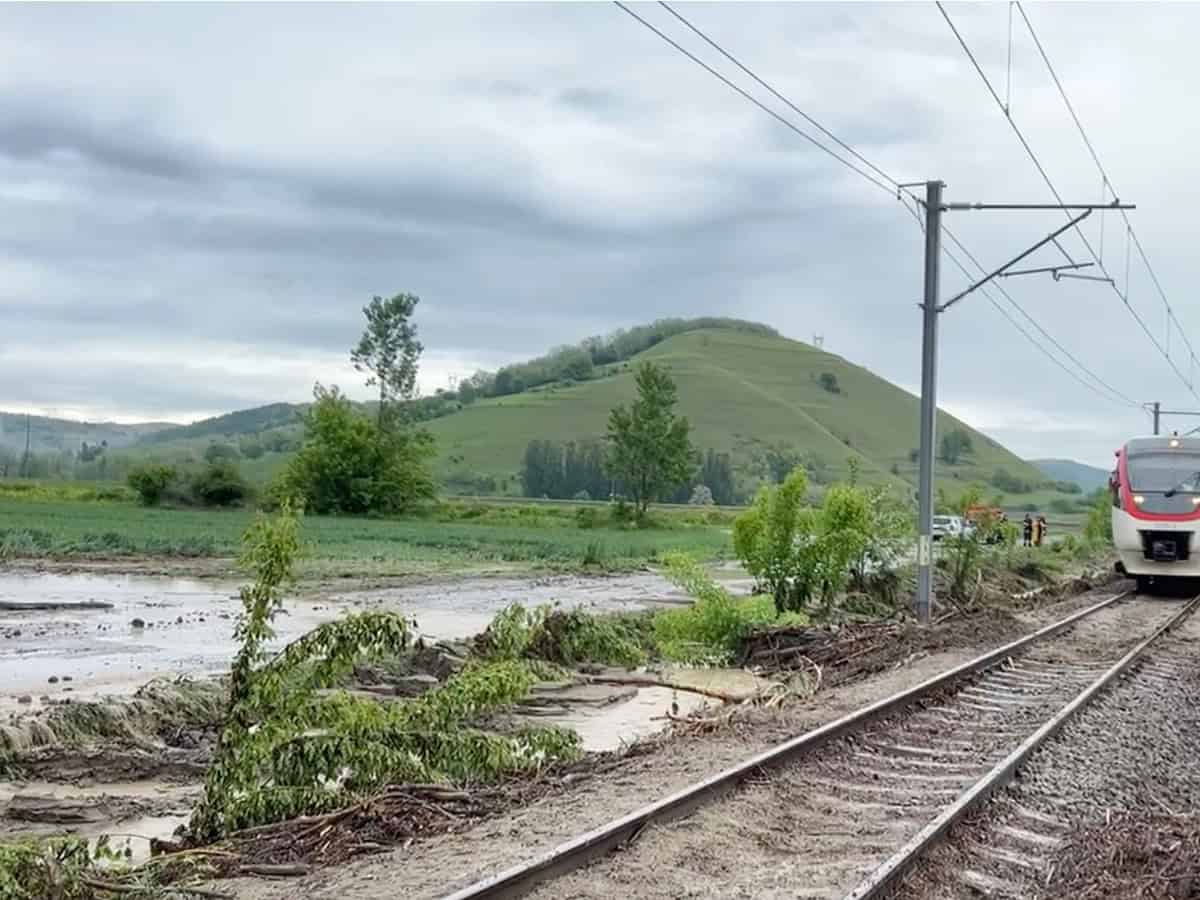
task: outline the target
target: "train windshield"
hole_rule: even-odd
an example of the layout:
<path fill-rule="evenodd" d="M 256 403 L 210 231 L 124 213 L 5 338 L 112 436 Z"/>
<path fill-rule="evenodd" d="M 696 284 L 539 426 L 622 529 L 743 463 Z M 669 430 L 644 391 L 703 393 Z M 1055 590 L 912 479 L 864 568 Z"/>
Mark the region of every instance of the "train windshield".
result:
<path fill-rule="evenodd" d="M 1171 491 L 1181 494 L 1200 494 L 1200 453 L 1146 453 L 1128 456 L 1127 464 L 1130 486 L 1133 491 L 1145 493 L 1159 493 Z"/>

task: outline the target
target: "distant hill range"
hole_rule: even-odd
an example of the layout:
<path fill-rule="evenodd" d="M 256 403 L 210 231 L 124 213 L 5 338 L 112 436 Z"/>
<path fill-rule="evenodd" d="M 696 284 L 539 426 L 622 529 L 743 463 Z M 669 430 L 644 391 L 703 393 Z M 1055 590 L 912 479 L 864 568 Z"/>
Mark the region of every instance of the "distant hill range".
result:
<path fill-rule="evenodd" d="M 916 478 L 918 398 L 840 356 L 781 336 L 766 326 L 733 320 L 669 320 L 553 351 L 545 357 L 472 379 L 457 390 L 421 400 L 416 408 L 439 443 L 438 474 L 450 491 L 519 494 L 521 461 L 531 440 L 584 444 L 602 441 L 610 408 L 635 396 L 633 368 L 645 359 L 668 367 L 679 388 L 679 411 L 691 419 L 696 447 L 729 455 L 740 484 L 750 488 L 782 464 L 802 461 L 818 484 L 847 477 L 853 459 L 863 480 L 910 489 Z M 59 451 L 107 440 L 111 462 L 150 458 L 187 463 L 199 459 L 209 442 L 227 443 L 239 449 L 248 476 L 263 481 L 284 464 L 299 443 L 304 405 L 276 403 L 179 426 L 160 423 L 120 425 L 31 418 L 31 448 L 36 452 Z M 948 488 L 979 480 L 1011 495 L 1046 487 L 1047 480 L 1075 480 L 1028 464 L 990 438 L 944 412 L 939 412 L 938 433 L 942 442 L 938 481 Z M 0 446 L 23 451 L 26 424 L 24 415 L 0 414 Z"/>
<path fill-rule="evenodd" d="M 122 424 L 106 422 L 84 422 L 64 419 L 4 412 L 0 412 L 0 446 L 22 453 L 25 449 L 27 438 L 31 452 L 44 453 L 78 450 L 83 443 L 94 444 L 106 443 L 111 448 L 129 447 L 145 437 L 177 426 L 172 423 L 154 422 L 131 424 Z"/>
<path fill-rule="evenodd" d="M 1070 460 L 1060 459 L 1040 459 L 1031 461 L 1048 479 L 1076 483 L 1085 493 L 1089 493 L 1108 484 L 1109 471 Z"/>

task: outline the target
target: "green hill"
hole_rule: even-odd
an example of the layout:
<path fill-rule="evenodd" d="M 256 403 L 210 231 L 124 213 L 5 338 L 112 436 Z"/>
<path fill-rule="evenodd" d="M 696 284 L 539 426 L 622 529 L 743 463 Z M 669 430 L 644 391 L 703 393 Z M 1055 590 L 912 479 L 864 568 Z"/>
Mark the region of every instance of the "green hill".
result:
<path fill-rule="evenodd" d="M 297 423 L 300 419 L 304 406 L 280 402 L 246 410 L 242 410 L 194 422 L 188 425 L 173 425 L 144 435 L 139 442 L 143 444 L 162 443 L 199 438 L 219 439 L 258 433 L 273 428 Z"/>
<path fill-rule="evenodd" d="M 1060 459 L 1043 459 L 1030 461 L 1048 478 L 1057 481 L 1076 483 L 1084 493 L 1090 493 L 1099 488 L 1106 487 L 1108 483 L 1109 473 L 1103 469 L 1070 460 Z"/>
<path fill-rule="evenodd" d="M 603 438 L 609 409 L 634 397 L 633 364 L 645 358 L 668 366 L 679 387 L 680 411 L 692 421 L 696 446 L 731 453 L 737 470 L 750 481 L 757 459 L 769 447 L 787 448 L 802 456 L 823 482 L 847 476 L 849 458 L 857 458 L 864 478 L 874 482 L 915 482 L 918 398 L 840 357 L 783 337 L 709 328 L 672 336 L 595 380 L 477 401 L 454 414 L 428 423 L 439 442 L 441 476 L 452 482 L 467 482 L 474 476 L 492 476 L 507 493 L 519 491 L 518 471 L 529 440 L 586 441 Z M 939 435 L 960 431 L 968 437 L 971 446 L 954 465 L 938 463 L 939 483 L 950 485 L 991 480 L 998 469 L 1033 486 L 1045 479 L 1038 471 L 990 439 L 945 413 L 939 413 Z"/>
<path fill-rule="evenodd" d="M 845 359 L 779 335 L 763 326 L 729 320 L 669 320 L 559 350 L 541 359 L 513 366 L 484 382 L 463 403 L 464 393 L 443 393 L 414 402 L 413 413 L 426 421 L 438 442 L 437 472 L 449 493 L 521 493 L 521 461 L 531 440 L 585 443 L 603 440 L 610 408 L 635 396 L 633 369 L 643 359 L 667 366 L 678 384 L 681 412 L 691 419 L 696 447 L 729 454 L 744 495 L 773 471 L 802 461 L 817 485 L 847 477 L 852 458 L 865 481 L 895 485 L 909 492 L 916 479 L 918 398 Z M 255 482 L 266 481 L 283 467 L 302 439 L 301 404 L 276 403 L 179 426 L 156 423 L 118 427 L 32 418 L 34 451 L 70 449 L 107 439 L 110 451 L 103 463 L 74 469 L 77 476 L 121 478 L 130 466 L 146 459 L 196 465 L 210 443 L 224 443 L 237 452 L 243 472 Z M 939 438 L 956 440 L 960 451 L 938 461 L 938 484 L 953 491 L 970 482 L 984 482 L 1011 497 L 1043 488 L 1048 477 L 983 434 L 940 411 Z M 0 414 L 4 444 L 24 437 L 24 417 Z M 548 380 L 569 377 L 577 372 L 580 381 Z M 516 384 L 540 384 L 520 392 Z"/>

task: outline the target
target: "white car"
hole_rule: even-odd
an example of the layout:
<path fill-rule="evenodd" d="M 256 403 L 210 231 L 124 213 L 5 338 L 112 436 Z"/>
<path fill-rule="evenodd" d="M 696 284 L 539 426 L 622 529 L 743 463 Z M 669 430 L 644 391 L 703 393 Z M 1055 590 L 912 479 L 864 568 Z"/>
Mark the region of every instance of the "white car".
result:
<path fill-rule="evenodd" d="M 974 524 L 958 516 L 937 515 L 932 518 L 932 540 L 938 540 L 944 537 L 959 537 L 968 536 L 974 532 L 975 528 Z"/>

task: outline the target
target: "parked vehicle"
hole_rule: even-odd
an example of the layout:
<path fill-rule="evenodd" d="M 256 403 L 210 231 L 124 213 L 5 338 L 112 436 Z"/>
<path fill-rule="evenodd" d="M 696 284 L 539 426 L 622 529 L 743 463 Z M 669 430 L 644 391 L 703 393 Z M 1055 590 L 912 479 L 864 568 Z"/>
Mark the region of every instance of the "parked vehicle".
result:
<path fill-rule="evenodd" d="M 976 529 L 973 524 L 959 516 L 945 515 L 935 515 L 932 520 L 932 539 L 936 541 L 946 537 L 960 537 L 970 535 Z"/>

